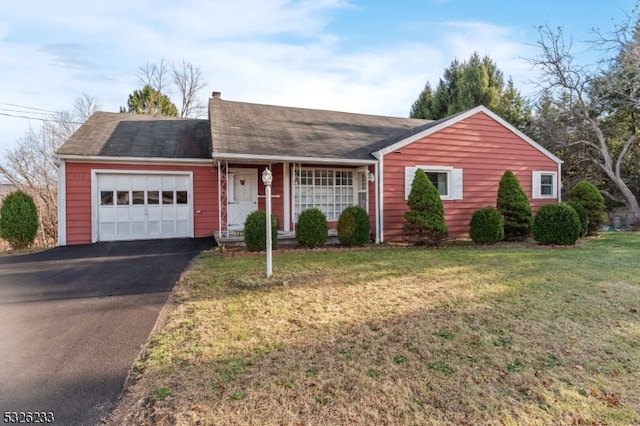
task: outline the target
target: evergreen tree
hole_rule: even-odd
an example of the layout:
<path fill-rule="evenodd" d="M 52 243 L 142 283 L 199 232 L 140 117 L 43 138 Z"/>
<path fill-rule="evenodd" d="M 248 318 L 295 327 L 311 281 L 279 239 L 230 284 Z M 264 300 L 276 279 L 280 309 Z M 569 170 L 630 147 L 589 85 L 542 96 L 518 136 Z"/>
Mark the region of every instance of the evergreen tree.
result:
<path fill-rule="evenodd" d="M 120 110 L 121 113 L 127 112 L 130 113 L 169 116 L 178 117 L 178 109 L 172 102 L 168 96 L 155 89 L 149 85 L 145 85 L 142 90 L 135 90 L 129 97 L 127 103 L 127 108 L 121 107 Z"/>
<path fill-rule="evenodd" d="M 425 87 L 411 107 L 410 117 L 436 120 L 482 105 L 487 107 L 521 130 L 526 127 L 531 118 L 531 109 L 526 101 L 515 88 L 510 78 L 505 89 L 503 75 L 495 63 L 488 56 L 482 57 L 476 52 L 465 62 L 453 61 L 445 71 L 435 91 L 428 81 Z"/>
<path fill-rule="evenodd" d="M 497 197 L 497 206 L 504 218 L 504 240 L 517 241 L 526 239 L 530 234 L 533 221 L 532 210 L 528 199 L 519 181 L 512 171 L 507 170 L 503 175 L 500 181 Z"/>
<path fill-rule="evenodd" d="M 34 242 L 38 226 L 38 216 L 37 209 L 32 197 L 24 192 L 18 190 L 9 194 L 3 201 L 0 211 L 0 237 L 4 239 L 15 249 L 19 249 L 26 248 Z"/>
<path fill-rule="evenodd" d="M 438 191 L 422 169 L 417 169 L 412 184 L 408 200 L 409 211 L 404 213 L 404 229 L 405 239 L 412 242 L 417 245 L 433 246 L 437 246 L 444 242 L 448 236 L 448 229 L 445 223 L 443 207 Z"/>

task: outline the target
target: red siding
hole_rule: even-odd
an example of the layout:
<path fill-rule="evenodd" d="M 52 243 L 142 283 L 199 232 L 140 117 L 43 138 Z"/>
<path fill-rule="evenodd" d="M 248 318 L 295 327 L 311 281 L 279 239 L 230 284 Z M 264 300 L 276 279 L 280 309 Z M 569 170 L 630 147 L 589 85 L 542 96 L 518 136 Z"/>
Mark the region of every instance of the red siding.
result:
<path fill-rule="evenodd" d="M 67 245 L 91 243 L 91 171 L 95 169 L 108 170 L 141 171 L 184 172 L 193 172 L 194 228 L 194 237 L 201 237 L 211 236 L 218 226 L 218 219 L 217 170 L 211 165 L 196 166 L 153 165 L 114 164 L 96 163 L 80 163 L 66 162 L 66 227 Z"/>
<path fill-rule="evenodd" d="M 417 165 L 450 166 L 463 169 L 463 200 L 443 200 L 445 218 L 451 237 L 459 237 L 468 234 L 468 225 L 474 210 L 489 205 L 495 206 L 499 180 L 506 170 L 512 170 L 519 180 L 528 197 L 534 211 L 543 204 L 558 201 L 554 199 L 531 199 L 532 185 L 532 171 L 538 170 L 549 171 L 557 171 L 557 163 L 484 113 L 478 113 L 453 125 L 386 155 L 384 159 L 384 239 L 388 241 L 402 241 L 403 213 L 408 209 L 404 195 L 404 167 Z"/>

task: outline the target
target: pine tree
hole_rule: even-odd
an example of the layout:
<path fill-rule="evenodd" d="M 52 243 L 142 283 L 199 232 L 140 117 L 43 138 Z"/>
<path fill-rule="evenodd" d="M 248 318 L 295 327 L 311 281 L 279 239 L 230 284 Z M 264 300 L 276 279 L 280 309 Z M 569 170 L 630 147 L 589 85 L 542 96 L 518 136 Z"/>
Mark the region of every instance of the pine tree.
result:
<path fill-rule="evenodd" d="M 507 170 L 503 175 L 500 181 L 497 197 L 497 206 L 504 218 L 504 239 L 511 241 L 518 241 L 526 239 L 530 234 L 533 221 L 532 210 L 530 206 L 529 201 L 519 181 L 512 171 Z"/>
<path fill-rule="evenodd" d="M 408 200 L 409 211 L 404 213 L 404 229 L 405 239 L 412 242 L 417 245 L 432 246 L 437 246 L 444 242 L 448 236 L 448 229 L 445 223 L 443 207 L 438 191 L 422 169 L 417 169 L 412 184 Z"/>

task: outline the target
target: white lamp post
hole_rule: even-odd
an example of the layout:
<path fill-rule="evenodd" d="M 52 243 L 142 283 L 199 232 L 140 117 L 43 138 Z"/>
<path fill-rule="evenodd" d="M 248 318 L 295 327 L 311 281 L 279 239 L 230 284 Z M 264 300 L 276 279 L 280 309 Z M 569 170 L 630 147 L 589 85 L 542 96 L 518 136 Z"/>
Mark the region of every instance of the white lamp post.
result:
<path fill-rule="evenodd" d="M 262 180 L 265 186 L 266 210 L 266 268 L 266 273 L 268 279 L 272 276 L 272 237 L 271 214 L 271 186 L 273 178 L 272 172 L 266 167 L 262 174 Z"/>

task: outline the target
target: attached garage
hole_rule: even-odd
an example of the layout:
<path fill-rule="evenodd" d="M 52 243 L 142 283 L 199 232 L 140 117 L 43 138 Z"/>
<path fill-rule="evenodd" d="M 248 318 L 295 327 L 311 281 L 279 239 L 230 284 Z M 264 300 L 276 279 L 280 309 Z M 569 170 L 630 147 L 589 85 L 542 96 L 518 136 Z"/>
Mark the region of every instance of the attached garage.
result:
<path fill-rule="evenodd" d="M 208 120 L 189 119 L 97 112 L 85 122 L 58 151 L 59 173 L 59 245 L 82 244 L 109 241 L 172 238 L 212 237 L 219 214 L 216 199 L 217 176 L 211 153 L 211 138 Z"/>
<path fill-rule="evenodd" d="M 94 171 L 96 187 L 93 193 L 96 206 L 93 210 L 97 215 L 94 221 L 97 241 L 130 240 L 160 238 L 193 237 L 193 189 L 191 173 L 178 174 L 162 173 L 153 174 L 143 173 Z"/>

